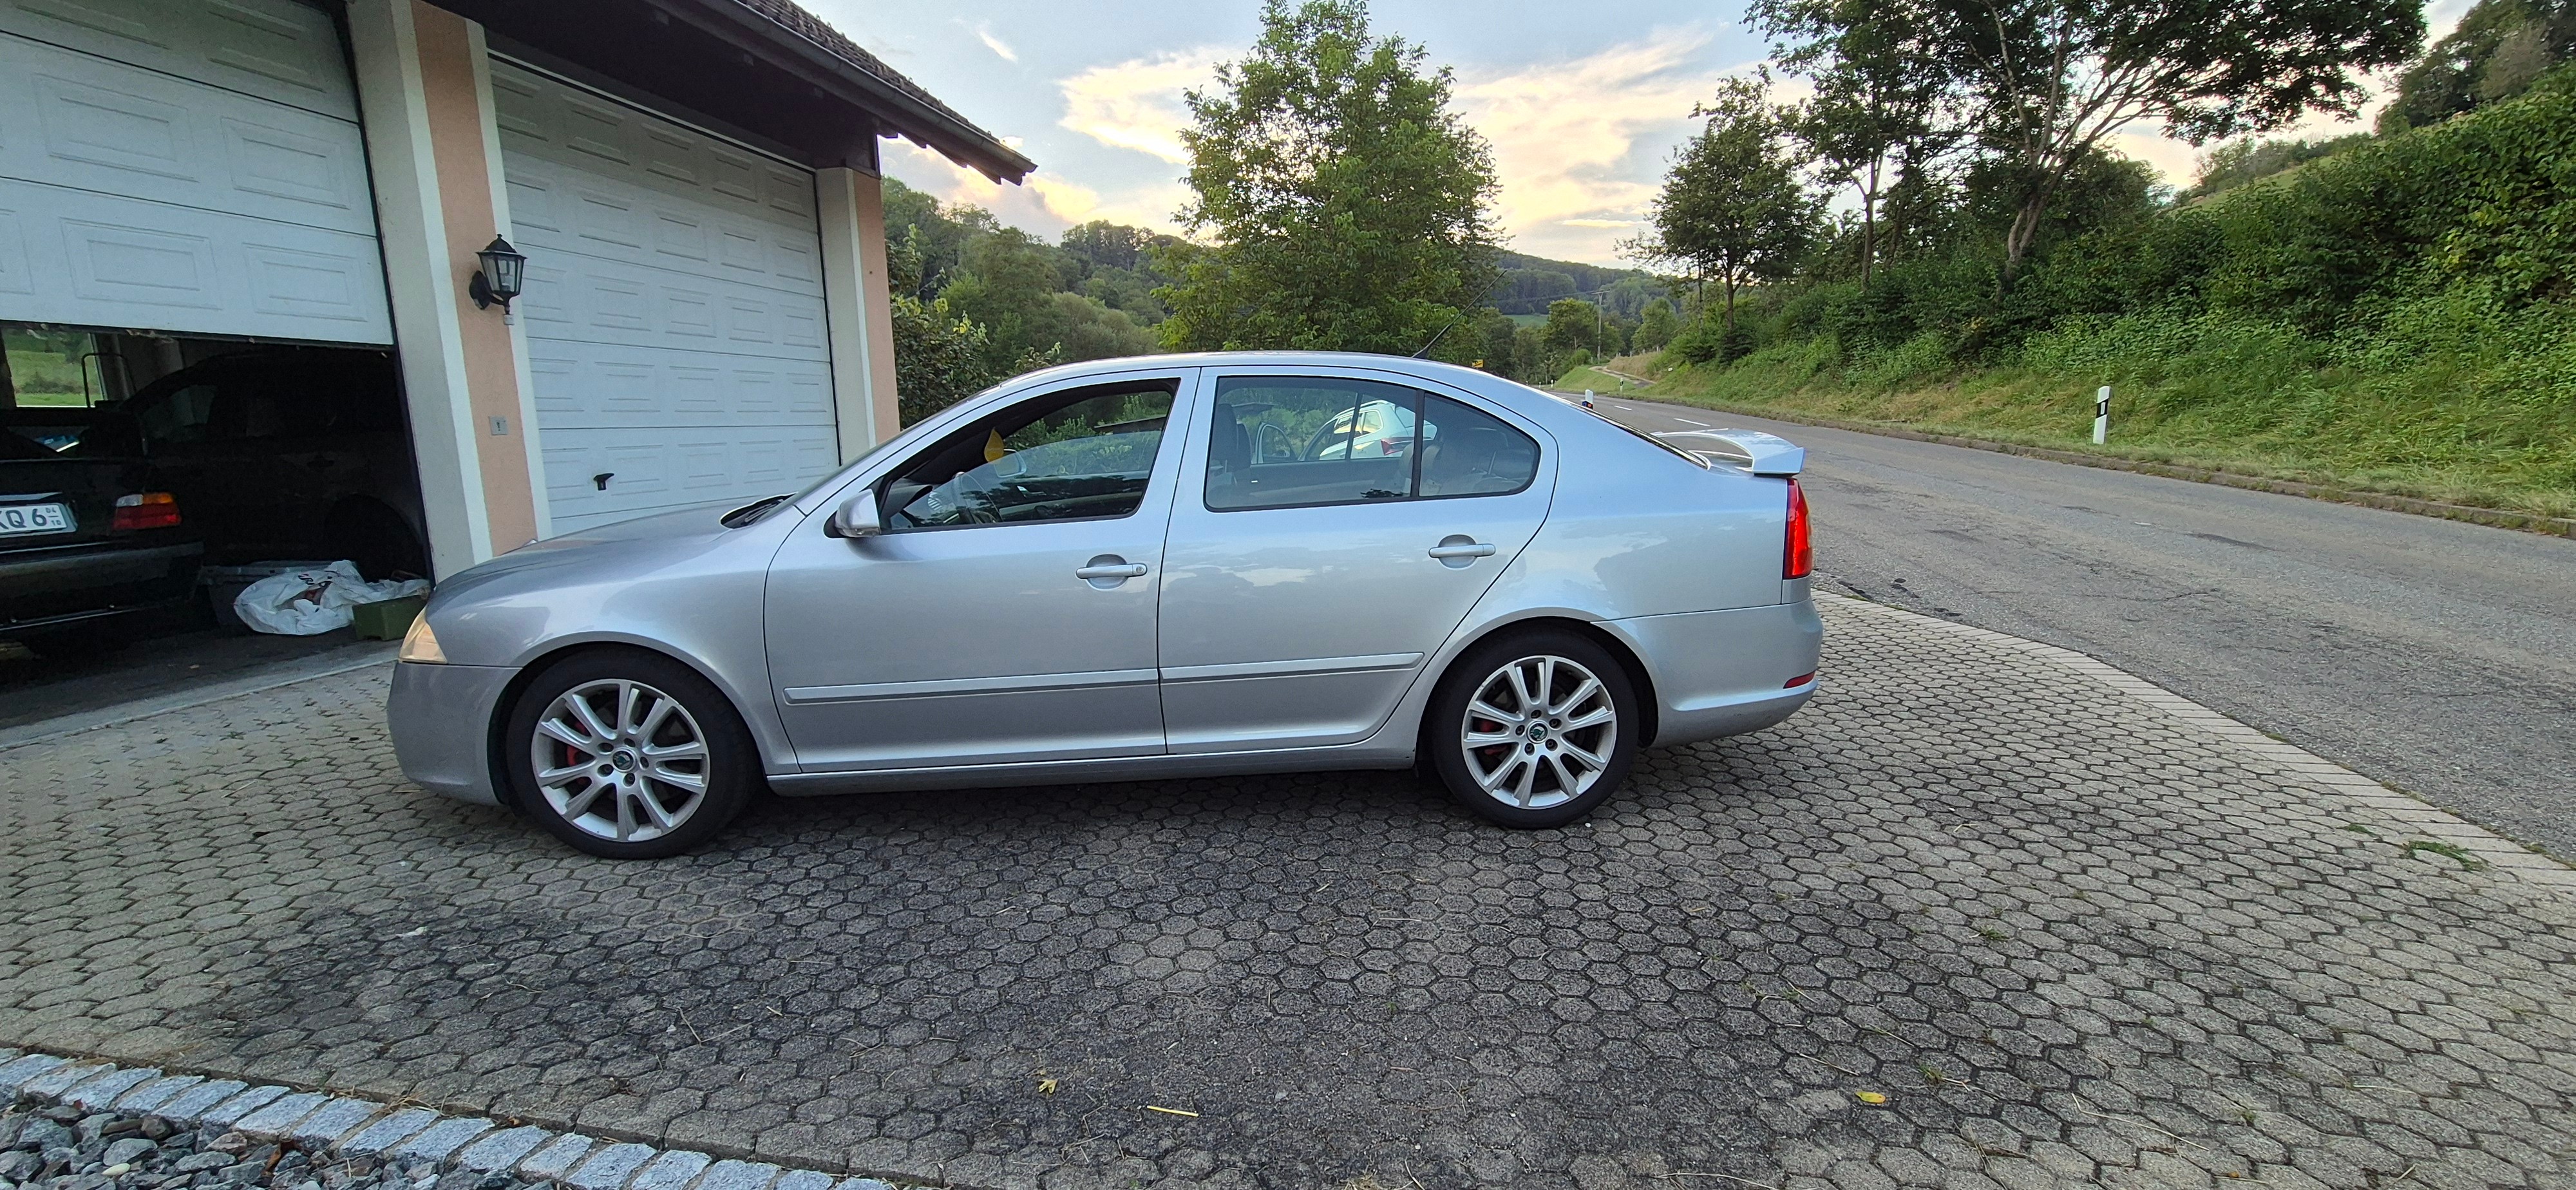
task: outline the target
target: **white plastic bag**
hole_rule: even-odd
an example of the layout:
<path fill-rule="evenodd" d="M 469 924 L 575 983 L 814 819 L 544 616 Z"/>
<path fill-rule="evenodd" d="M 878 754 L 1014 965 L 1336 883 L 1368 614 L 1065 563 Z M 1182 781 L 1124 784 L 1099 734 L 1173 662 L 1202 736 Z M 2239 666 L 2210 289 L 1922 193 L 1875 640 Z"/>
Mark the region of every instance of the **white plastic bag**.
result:
<path fill-rule="evenodd" d="M 320 569 L 292 572 L 261 579 L 244 588 L 233 602 L 234 613 L 247 625 L 261 633 L 288 635 L 316 635 L 347 627 L 353 622 L 353 605 L 421 594 L 431 585 L 425 580 L 367 582 L 351 561 L 341 560 Z"/>

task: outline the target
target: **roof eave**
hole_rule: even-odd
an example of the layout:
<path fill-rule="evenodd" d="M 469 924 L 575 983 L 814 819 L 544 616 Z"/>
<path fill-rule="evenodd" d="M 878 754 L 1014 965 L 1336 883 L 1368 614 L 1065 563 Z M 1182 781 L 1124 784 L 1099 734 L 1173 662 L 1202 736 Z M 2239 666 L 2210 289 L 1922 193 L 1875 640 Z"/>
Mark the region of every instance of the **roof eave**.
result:
<path fill-rule="evenodd" d="M 758 41 L 787 52 L 822 76 L 810 81 L 835 83 L 857 93 L 845 97 L 877 115 L 888 129 L 924 145 L 996 181 L 1019 183 L 1036 168 L 1034 162 L 1004 143 L 924 103 L 801 34 L 733 0 L 652 0 L 656 5 L 680 11 L 674 15 L 710 18 Z"/>

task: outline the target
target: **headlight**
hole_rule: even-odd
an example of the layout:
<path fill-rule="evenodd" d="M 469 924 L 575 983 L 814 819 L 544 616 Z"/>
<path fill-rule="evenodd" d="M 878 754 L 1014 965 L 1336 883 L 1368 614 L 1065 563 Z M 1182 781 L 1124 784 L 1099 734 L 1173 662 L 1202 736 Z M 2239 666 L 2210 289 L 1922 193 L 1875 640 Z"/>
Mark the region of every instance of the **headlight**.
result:
<path fill-rule="evenodd" d="M 406 633 L 398 653 L 398 661 L 425 664 L 446 664 L 446 659 L 424 612 L 418 614 Z"/>

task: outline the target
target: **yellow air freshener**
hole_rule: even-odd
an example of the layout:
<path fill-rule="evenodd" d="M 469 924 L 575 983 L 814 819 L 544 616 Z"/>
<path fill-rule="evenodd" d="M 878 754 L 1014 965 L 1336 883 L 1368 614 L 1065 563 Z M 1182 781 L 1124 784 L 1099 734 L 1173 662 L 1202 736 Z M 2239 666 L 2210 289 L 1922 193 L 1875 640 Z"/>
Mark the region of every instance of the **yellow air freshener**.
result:
<path fill-rule="evenodd" d="M 991 431 L 983 452 L 983 457 L 987 463 L 996 463 L 1010 453 L 997 429 Z"/>

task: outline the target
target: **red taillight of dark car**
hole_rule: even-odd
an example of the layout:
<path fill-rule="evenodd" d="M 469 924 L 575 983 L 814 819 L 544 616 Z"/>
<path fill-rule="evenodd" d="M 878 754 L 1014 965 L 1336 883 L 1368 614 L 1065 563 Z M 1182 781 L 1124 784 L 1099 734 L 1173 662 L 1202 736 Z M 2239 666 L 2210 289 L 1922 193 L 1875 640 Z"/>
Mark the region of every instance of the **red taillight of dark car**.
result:
<path fill-rule="evenodd" d="M 1798 481 L 1793 477 L 1788 484 L 1788 508 L 1784 552 L 1783 579 L 1793 579 L 1808 576 L 1812 568 L 1812 553 L 1808 505 Z"/>
<path fill-rule="evenodd" d="M 175 496 L 166 492 L 147 492 L 120 496 L 114 507 L 111 528 L 116 531 L 129 531 L 176 527 L 182 522 Z"/>

